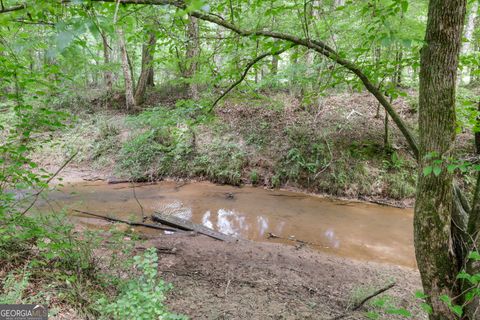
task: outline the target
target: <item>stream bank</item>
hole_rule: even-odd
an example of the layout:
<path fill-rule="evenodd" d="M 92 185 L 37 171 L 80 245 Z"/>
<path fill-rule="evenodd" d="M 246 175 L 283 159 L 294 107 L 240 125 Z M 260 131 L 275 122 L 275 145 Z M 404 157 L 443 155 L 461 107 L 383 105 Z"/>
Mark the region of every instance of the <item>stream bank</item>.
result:
<path fill-rule="evenodd" d="M 179 234 L 175 235 L 148 236 L 148 241 L 136 244 L 135 251 L 140 254 L 145 248 L 153 246 L 158 248 L 160 276 L 166 281 L 173 284 L 174 288 L 169 294 L 166 303 L 173 312 L 186 315 L 193 319 L 252 319 L 256 320 L 273 319 L 305 319 L 328 320 L 345 313 L 347 319 L 366 319 L 376 316 L 382 319 L 404 319 L 404 317 L 392 315 L 392 311 L 400 309 L 408 310 L 412 315 L 411 319 L 427 319 L 426 315 L 419 307 L 420 301 L 414 297 L 416 291 L 421 290 L 420 276 L 416 270 L 392 265 L 358 261 L 337 257 L 304 247 L 300 248 L 273 243 L 259 243 L 248 241 L 236 243 L 221 242 L 204 236 L 194 236 L 190 234 Z M 377 290 L 385 287 L 395 281 L 395 286 L 370 300 L 354 313 L 347 310 Z"/>
<path fill-rule="evenodd" d="M 307 107 L 295 96 L 286 92 L 272 92 L 255 98 L 232 95 L 217 107 L 214 114 L 204 113 L 201 105 L 191 105 L 186 101 L 167 102 L 152 100 L 150 104 L 132 114 L 126 114 L 116 109 L 98 109 L 90 103 L 78 106 L 79 112 L 72 126 L 53 136 L 50 144 L 44 145 L 35 152 L 35 160 L 53 172 L 70 153 L 79 151 L 74 163 L 85 179 L 92 180 L 99 178 L 107 180 L 112 177 L 137 181 L 157 181 L 168 178 L 192 180 L 206 180 L 216 183 L 234 185 L 251 185 L 268 188 L 281 188 L 350 199 L 370 200 L 405 207 L 412 206 L 416 179 L 416 166 L 401 135 L 396 128 L 391 128 L 391 147 L 383 146 L 383 119 L 376 116 L 377 106 L 374 100 L 366 93 L 349 93 L 327 96 L 316 102 L 318 108 Z M 416 127 L 416 112 L 407 99 L 400 98 L 396 107 L 409 126 Z"/>
<path fill-rule="evenodd" d="M 108 184 L 98 181 L 65 184 L 60 190 L 50 194 L 49 208 L 81 209 L 133 221 L 141 221 L 141 210 L 147 217 L 156 210 L 185 218 L 231 235 L 256 241 L 223 242 L 191 233 L 162 234 L 161 231 L 112 223 L 79 214 L 71 218 L 78 232 L 93 229 L 105 230 L 104 238 L 107 242 L 111 232 L 127 233 L 123 237 L 126 246 L 133 245 L 136 254 L 151 246 L 158 248 L 160 277 L 175 286 L 168 296 L 167 304 L 172 311 L 198 319 L 330 319 L 343 313 L 373 292 L 395 282 L 395 286 L 384 293 L 371 299 L 357 311 L 347 314 L 349 319 L 364 319 L 367 314 L 396 319 L 391 313 L 395 310 L 406 309 L 413 314 L 413 319 L 425 319 L 413 294 L 421 288 L 418 272 L 414 267 L 411 233 L 411 211 L 363 203 L 339 201 L 285 191 L 275 191 L 249 187 L 220 186 L 205 182 L 190 183 L 164 182 L 156 184 Z M 98 249 L 99 260 L 109 255 L 108 251 Z M 269 233 L 277 233 L 283 239 L 269 239 Z M 395 232 L 388 231 L 390 225 L 396 225 Z M 302 242 L 289 241 L 285 239 L 302 239 Z M 139 235 L 145 241 L 134 241 Z"/>

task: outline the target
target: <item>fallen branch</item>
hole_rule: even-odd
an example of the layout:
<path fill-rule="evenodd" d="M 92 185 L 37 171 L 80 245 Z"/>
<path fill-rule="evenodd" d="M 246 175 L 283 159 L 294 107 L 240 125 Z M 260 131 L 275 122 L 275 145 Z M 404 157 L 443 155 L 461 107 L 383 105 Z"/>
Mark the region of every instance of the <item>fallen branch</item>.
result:
<path fill-rule="evenodd" d="M 89 212 L 75 209 L 72 209 L 72 211 L 83 214 L 88 215 L 99 218 L 114 222 L 117 222 L 127 224 L 131 226 L 140 226 L 155 229 L 167 231 L 176 232 L 182 231 L 182 230 L 175 228 L 164 226 L 157 224 L 152 224 L 136 222 L 131 222 L 124 220 L 116 218 L 110 217 Z"/>
<path fill-rule="evenodd" d="M 332 320 L 336 320 L 345 318 L 351 312 L 356 311 L 362 307 L 366 302 L 375 297 L 394 287 L 396 285 L 395 281 L 387 286 L 378 290 L 366 297 L 358 303 L 352 308 L 346 312 L 333 318 L 330 319 Z"/>
<path fill-rule="evenodd" d="M 290 238 L 283 237 L 276 235 L 273 233 L 269 232 L 267 235 L 267 239 L 277 239 L 294 242 L 298 243 L 301 245 L 307 245 L 319 247 L 323 248 L 328 249 L 329 247 L 319 244 L 311 242 L 298 239 L 291 237 L 293 238 L 288 237 Z"/>

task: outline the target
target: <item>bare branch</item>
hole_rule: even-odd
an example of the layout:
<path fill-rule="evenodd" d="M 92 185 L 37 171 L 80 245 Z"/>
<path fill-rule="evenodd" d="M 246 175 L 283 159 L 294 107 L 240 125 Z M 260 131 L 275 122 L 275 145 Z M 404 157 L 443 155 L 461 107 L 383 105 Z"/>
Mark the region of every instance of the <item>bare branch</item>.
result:
<path fill-rule="evenodd" d="M 287 48 L 282 49 L 276 52 L 271 53 L 273 52 L 264 53 L 258 56 L 249 62 L 246 66 L 243 73 L 239 79 L 235 82 L 224 92 L 216 99 L 212 105 L 208 110 L 209 111 L 213 110 L 219 101 L 238 85 L 244 80 L 247 75 L 249 70 L 258 62 L 266 57 L 274 55 L 279 55 L 289 49 L 296 45 L 295 43 L 294 45 Z"/>
<path fill-rule="evenodd" d="M 26 5 L 24 4 L 19 5 L 7 8 L 4 8 L 2 2 L 2 7 L 0 11 L 0 14 L 3 13 L 11 12 L 25 9 L 26 7 Z"/>
<path fill-rule="evenodd" d="M 419 152 L 418 145 L 414 136 L 386 98 L 381 92 L 360 69 L 358 66 L 343 58 L 332 48 L 325 43 L 319 40 L 307 39 L 288 34 L 265 30 L 245 30 L 215 15 L 198 11 L 193 11 L 188 14 L 195 17 L 224 27 L 242 36 L 248 37 L 253 36 L 261 36 L 288 41 L 312 49 L 344 67 L 356 75 L 362 82 L 368 91 L 375 96 L 379 103 L 383 106 L 404 136 L 415 158 L 418 158 Z M 172 5 L 181 9 L 185 9 L 185 5 L 183 2 L 170 0 L 91 0 L 95 2 L 119 2 L 125 4 L 139 4 L 162 5 Z"/>

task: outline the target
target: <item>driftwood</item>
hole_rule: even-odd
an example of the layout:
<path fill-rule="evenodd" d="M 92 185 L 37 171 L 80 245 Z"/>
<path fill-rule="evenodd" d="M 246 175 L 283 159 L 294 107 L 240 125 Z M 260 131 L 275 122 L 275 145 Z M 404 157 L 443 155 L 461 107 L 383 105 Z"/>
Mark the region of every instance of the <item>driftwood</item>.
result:
<path fill-rule="evenodd" d="M 140 222 L 131 222 L 124 220 L 106 216 L 81 210 L 73 209 L 72 211 L 83 214 L 103 219 L 114 222 L 117 222 L 127 224 L 131 226 L 140 226 L 154 229 L 168 231 L 174 232 L 183 231 L 181 230 L 176 228 L 165 226 L 163 226 L 159 224 L 151 224 Z"/>
<path fill-rule="evenodd" d="M 116 184 L 129 183 L 132 181 L 129 179 L 124 179 L 112 178 L 108 178 L 107 181 L 108 184 Z"/>
<path fill-rule="evenodd" d="M 152 219 L 165 225 L 170 226 L 177 228 L 181 230 L 190 231 L 194 231 L 212 238 L 223 241 L 233 241 L 234 238 L 225 234 L 216 231 L 206 227 L 202 225 L 196 224 L 189 221 L 172 215 L 156 212 L 152 215 Z"/>
<path fill-rule="evenodd" d="M 335 320 L 342 319 L 348 316 L 349 312 L 357 311 L 359 309 L 368 301 L 373 298 L 390 289 L 394 287 L 397 284 L 394 282 L 389 285 L 376 291 L 365 298 L 355 305 L 348 311 L 331 319 L 331 320 Z"/>
<path fill-rule="evenodd" d="M 267 235 L 267 239 L 279 239 L 281 240 L 294 242 L 299 244 L 300 246 L 299 248 L 304 245 L 308 245 L 313 246 L 320 247 L 325 249 L 329 249 L 330 248 L 321 244 L 316 243 L 302 240 L 301 239 L 297 239 L 292 237 L 287 237 L 289 238 L 279 236 L 273 233 L 269 232 Z"/>

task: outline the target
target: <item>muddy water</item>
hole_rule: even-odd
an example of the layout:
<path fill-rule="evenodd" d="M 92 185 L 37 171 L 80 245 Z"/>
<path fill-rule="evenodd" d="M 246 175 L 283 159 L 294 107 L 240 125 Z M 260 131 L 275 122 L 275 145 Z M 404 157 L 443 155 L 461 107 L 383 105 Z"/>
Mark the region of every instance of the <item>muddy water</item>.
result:
<path fill-rule="evenodd" d="M 332 200 L 293 192 L 265 190 L 261 188 L 221 186 L 203 182 L 180 185 L 174 182 L 162 182 L 154 185 L 137 185 L 134 189 L 128 184 L 108 185 L 104 183 L 84 183 L 64 186 L 60 191 L 51 193 L 48 208 L 57 209 L 63 207 L 77 209 L 139 221 L 141 217 L 140 203 L 145 213 L 149 215 L 155 210 L 166 212 L 191 220 L 224 233 L 257 241 L 274 242 L 282 242 L 297 246 L 303 245 L 301 241 L 313 248 L 341 256 L 370 261 L 391 263 L 415 268 L 412 233 L 412 211 L 363 203 Z M 92 225 L 101 225 L 99 220 L 82 217 L 78 221 Z M 280 237 L 276 239 L 268 238 L 270 233 Z M 158 232 L 140 228 L 140 232 Z"/>

